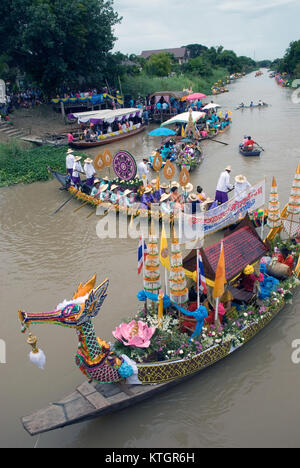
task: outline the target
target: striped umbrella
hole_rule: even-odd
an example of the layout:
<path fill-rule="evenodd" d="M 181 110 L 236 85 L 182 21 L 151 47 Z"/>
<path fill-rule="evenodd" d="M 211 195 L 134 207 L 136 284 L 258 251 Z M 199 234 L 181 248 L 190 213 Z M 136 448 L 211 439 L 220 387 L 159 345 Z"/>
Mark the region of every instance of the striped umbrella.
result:
<path fill-rule="evenodd" d="M 284 228 L 289 235 L 291 237 L 295 235 L 298 229 L 299 225 L 300 205 L 300 164 L 299 162 L 293 183 L 287 209 L 287 218 L 283 222 Z"/>
<path fill-rule="evenodd" d="M 275 178 L 273 176 L 272 186 L 270 195 L 269 199 L 268 212 L 269 210 L 268 220 L 267 224 L 269 228 L 273 229 L 281 226 L 280 211 L 280 205 L 278 197 L 278 190 Z"/>

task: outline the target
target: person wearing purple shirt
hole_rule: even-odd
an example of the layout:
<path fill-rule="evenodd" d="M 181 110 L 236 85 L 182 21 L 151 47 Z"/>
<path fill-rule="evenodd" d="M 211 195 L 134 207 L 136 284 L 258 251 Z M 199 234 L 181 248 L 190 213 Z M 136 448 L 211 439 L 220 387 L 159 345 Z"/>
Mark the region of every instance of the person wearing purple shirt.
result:
<path fill-rule="evenodd" d="M 151 204 L 154 203 L 154 199 L 150 188 L 146 188 L 145 192 L 144 193 L 141 198 L 141 209 L 147 209 L 147 210 L 151 208 Z"/>

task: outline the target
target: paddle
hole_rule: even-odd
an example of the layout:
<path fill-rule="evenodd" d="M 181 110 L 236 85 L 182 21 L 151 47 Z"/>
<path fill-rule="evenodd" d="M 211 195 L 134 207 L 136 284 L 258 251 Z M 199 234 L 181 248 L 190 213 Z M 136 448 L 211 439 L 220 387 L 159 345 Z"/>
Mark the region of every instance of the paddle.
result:
<path fill-rule="evenodd" d="M 68 202 L 72 200 L 73 196 L 73 194 L 69 199 L 62 204 L 56 211 L 51 214 L 51 216 L 52 216 L 58 213 Z"/>
<path fill-rule="evenodd" d="M 101 219 L 103 219 L 111 210 L 114 206 L 115 205 L 111 205 L 111 206 L 107 208 L 103 215 L 101 215 Z M 92 211 L 93 212 L 89 214 L 86 219 L 88 219 L 94 215 L 95 214 L 96 214 L 98 207 L 97 207 Z M 100 204 L 99 206 L 101 206 Z"/>
<path fill-rule="evenodd" d="M 224 142 L 222 142 L 218 140 L 216 140 L 212 138 L 207 138 L 210 140 L 214 142 L 228 146 L 230 144 L 228 144 Z"/>
<path fill-rule="evenodd" d="M 86 202 L 82 203 L 82 205 L 74 210 L 73 209 L 73 213 L 76 213 L 77 212 L 83 207 L 89 203 L 88 201 L 84 201 Z"/>
<path fill-rule="evenodd" d="M 256 141 L 255 144 L 261 149 L 263 150 L 261 151 L 265 151 L 263 147 L 261 147 Z"/>

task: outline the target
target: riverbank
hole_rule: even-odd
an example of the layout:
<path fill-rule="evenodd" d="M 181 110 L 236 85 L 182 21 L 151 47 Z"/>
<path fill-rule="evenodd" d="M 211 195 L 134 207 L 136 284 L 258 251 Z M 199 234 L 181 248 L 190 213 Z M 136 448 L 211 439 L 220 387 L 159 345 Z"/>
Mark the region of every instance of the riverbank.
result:
<path fill-rule="evenodd" d="M 17 141 L 12 141 L 8 143 L 0 143 L 0 187 L 8 186 L 21 183 L 27 184 L 39 181 L 46 181 L 52 178 L 47 170 L 47 166 L 51 166 L 52 169 L 65 173 L 65 168 L 66 148 L 45 146 L 34 148 L 27 148 Z"/>
<path fill-rule="evenodd" d="M 185 74 L 167 77 L 152 77 L 143 73 L 136 76 L 127 76 L 122 79 L 122 93 L 125 95 L 130 95 L 134 97 L 141 95 L 143 96 L 164 90 L 173 91 L 180 91 L 183 89 L 192 89 L 196 92 L 201 92 L 211 96 L 212 92 L 212 86 L 220 80 L 225 83 L 227 83 L 227 78 L 229 74 L 228 70 L 222 68 L 214 71 L 210 77 L 205 78 L 192 74 Z"/>

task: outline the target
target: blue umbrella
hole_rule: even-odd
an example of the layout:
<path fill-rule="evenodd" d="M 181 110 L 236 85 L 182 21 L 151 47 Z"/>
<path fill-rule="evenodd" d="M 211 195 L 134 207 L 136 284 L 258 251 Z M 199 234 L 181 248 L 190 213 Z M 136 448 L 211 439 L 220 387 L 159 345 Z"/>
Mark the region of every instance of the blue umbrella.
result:
<path fill-rule="evenodd" d="M 154 130 L 149 133 L 150 136 L 167 136 L 176 135 L 176 132 L 170 129 L 166 128 L 163 128 L 161 127 Z"/>

